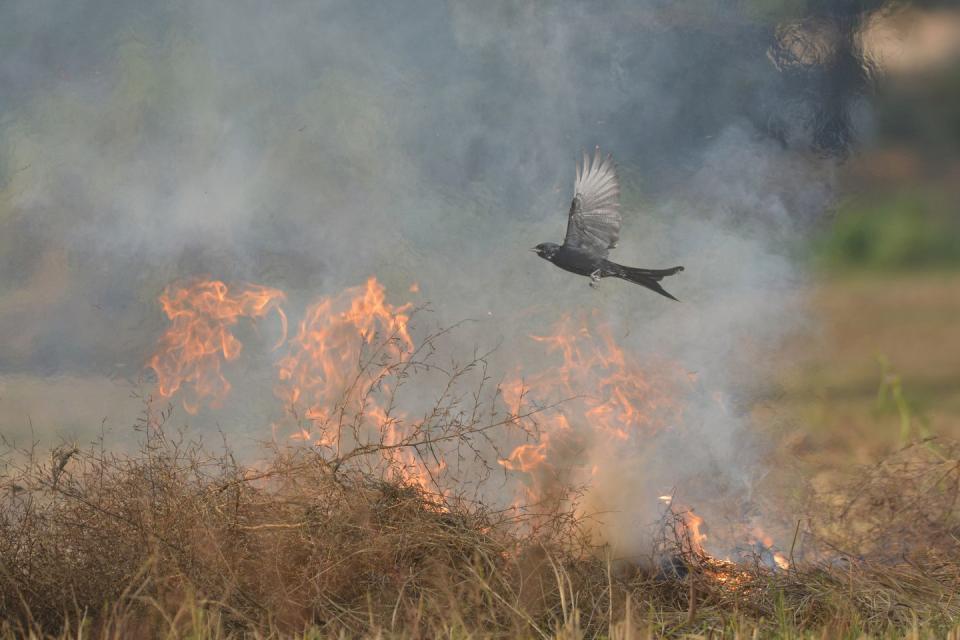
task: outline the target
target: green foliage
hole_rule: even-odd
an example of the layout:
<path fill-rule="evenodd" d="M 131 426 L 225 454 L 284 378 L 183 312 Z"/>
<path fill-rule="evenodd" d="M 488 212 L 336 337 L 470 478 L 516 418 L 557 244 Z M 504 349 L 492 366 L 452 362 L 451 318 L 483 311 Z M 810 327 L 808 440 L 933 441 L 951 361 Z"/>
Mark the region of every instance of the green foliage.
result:
<path fill-rule="evenodd" d="M 817 240 L 815 250 L 816 260 L 822 267 L 870 270 L 908 270 L 938 268 L 955 268 L 960 266 L 960 210 L 950 204 L 947 197 L 936 192 L 908 190 L 867 200 L 854 200 L 842 206 L 830 229 Z"/>

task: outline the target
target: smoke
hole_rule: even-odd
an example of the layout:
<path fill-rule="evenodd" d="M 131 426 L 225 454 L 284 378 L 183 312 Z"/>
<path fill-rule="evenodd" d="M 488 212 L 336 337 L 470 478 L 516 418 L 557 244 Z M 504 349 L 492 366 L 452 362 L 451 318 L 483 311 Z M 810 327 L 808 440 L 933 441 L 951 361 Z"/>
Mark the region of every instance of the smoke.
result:
<path fill-rule="evenodd" d="M 76 4 L 14 0 L 0 9 L 0 96 L 0 332 L 0 431 L 17 435 L 31 419 L 40 434 L 87 434 L 102 421 L 120 431 L 132 421 L 129 388 L 141 386 L 142 368 L 165 324 L 155 298 L 170 280 L 203 274 L 283 288 L 294 307 L 376 276 L 396 293 L 417 282 L 440 324 L 479 317 L 462 335 L 465 345 L 508 345 L 495 356 L 496 366 L 510 367 L 509 350 L 571 310 L 594 309 L 616 327 L 617 339 L 634 354 L 670 357 L 729 402 L 689 397 L 688 428 L 643 451 L 586 453 L 610 464 L 593 499 L 612 512 L 608 534 L 625 553 L 636 550 L 630 527 L 650 519 L 649 497 L 678 485 L 703 500 L 749 496 L 763 452 L 746 425 L 747 391 L 762 383 L 772 365 L 764 356 L 804 320 L 795 303 L 805 278 L 795 259 L 806 233 L 831 205 L 834 165 L 869 122 L 864 100 L 871 76 L 856 43 L 859 26 L 880 3 L 830 2 L 763 10 L 753 2 L 534 2 L 517 0 L 381 3 L 346 1 L 266 3 L 217 0 L 185 4 L 92 1 Z M 616 260 L 644 267 L 686 266 L 668 287 L 683 301 L 677 305 L 621 283 L 604 283 L 599 291 L 535 258 L 526 248 L 563 236 L 576 156 L 597 144 L 615 155 L 624 185 L 624 231 Z M 226 412 L 192 419 L 198 429 L 218 425 L 237 440 L 265 435 L 272 397 L 239 395 Z M 264 375 L 250 371 L 248 388 L 269 387 Z"/>

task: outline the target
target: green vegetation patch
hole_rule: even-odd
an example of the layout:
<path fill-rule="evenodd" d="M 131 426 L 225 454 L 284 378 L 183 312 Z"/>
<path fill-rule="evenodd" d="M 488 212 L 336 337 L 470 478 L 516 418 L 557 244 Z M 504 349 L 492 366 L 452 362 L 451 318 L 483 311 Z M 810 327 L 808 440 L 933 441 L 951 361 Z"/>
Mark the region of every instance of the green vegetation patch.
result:
<path fill-rule="evenodd" d="M 830 228 L 817 240 L 815 252 L 817 264 L 825 268 L 876 270 L 905 270 L 955 268 L 960 267 L 960 205 L 950 201 L 949 195 L 936 191 L 909 190 L 861 199 L 853 199 L 842 205 Z"/>

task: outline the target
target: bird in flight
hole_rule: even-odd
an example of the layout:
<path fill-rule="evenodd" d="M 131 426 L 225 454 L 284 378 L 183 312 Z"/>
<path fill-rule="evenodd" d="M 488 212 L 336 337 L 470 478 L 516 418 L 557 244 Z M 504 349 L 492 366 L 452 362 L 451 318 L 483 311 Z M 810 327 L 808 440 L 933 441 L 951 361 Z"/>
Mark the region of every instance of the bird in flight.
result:
<path fill-rule="evenodd" d="M 531 250 L 560 268 L 590 278 L 590 286 L 594 288 L 601 278 L 615 277 L 643 286 L 671 299 L 678 300 L 659 285 L 660 280 L 684 270 L 682 265 L 666 269 L 650 269 L 629 267 L 607 260 L 610 250 L 617 246 L 622 221 L 619 198 L 620 193 L 618 177 L 610 154 L 602 158 L 598 147 L 592 160 L 584 152 L 582 163 L 577 165 L 573 199 L 570 207 L 566 235 L 562 245 L 549 242 L 539 244 Z"/>

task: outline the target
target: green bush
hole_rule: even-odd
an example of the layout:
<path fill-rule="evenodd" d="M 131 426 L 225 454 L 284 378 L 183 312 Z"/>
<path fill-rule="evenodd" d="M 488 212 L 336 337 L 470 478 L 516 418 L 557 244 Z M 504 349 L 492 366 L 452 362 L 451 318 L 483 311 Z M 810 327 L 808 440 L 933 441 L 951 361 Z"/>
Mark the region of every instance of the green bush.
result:
<path fill-rule="evenodd" d="M 926 191 L 904 191 L 884 196 L 850 201 L 841 207 L 831 225 L 816 242 L 816 261 L 823 267 L 872 270 L 903 270 L 957 268 L 960 264 L 960 209 L 942 194 Z"/>

